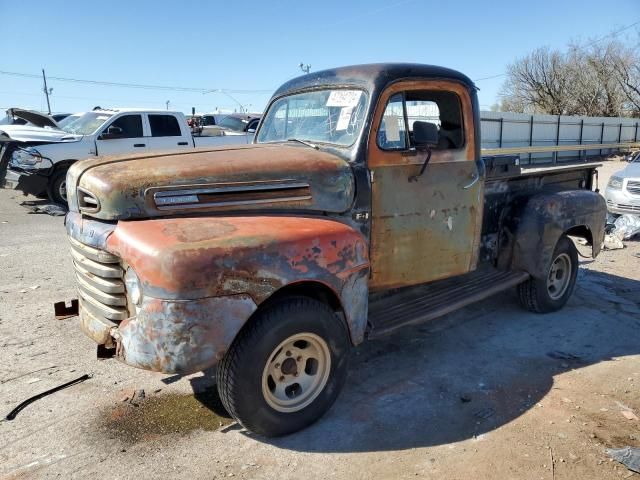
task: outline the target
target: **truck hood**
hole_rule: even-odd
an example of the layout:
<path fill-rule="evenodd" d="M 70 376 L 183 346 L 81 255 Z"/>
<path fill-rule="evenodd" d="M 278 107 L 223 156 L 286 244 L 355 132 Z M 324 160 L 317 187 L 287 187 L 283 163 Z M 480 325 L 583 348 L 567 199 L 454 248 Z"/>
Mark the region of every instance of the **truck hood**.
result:
<path fill-rule="evenodd" d="M 625 168 L 615 173 L 614 175 L 625 178 L 640 178 L 640 162 L 636 161 L 627 165 Z"/>
<path fill-rule="evenodd" d="M 82 135 L 71 134 L 56 128 L 45 128 L 29 125 L 0 125 L 0 142 L 16 141 L 21 142 L 54 143 L 72 142 L 80 140 Z"/>
<path fill-rule="evenodd" d="M 206 212 L 271 211 L 285 209 L 289 211 L 314 211 L 340 213 L 349 209 L 354 199 L 354 180 L 350 165 L 340 157 L 304 146 L 292 145 L 256 144 L 210 149 L 197 149 L 186 152 L 133 155 L 90 159 L 74 164 L 67 175 L 67 192 L 70 209 L 98 219 L 111 220 L 194 214 Z"/>
<path fill-rule="evenodd" d="M 45 114 L 40 113 L 35 111 L 27 110 L 16 108 L 11 108 L 7 110 L 7 116 L 11 116 L 21 118 L 34 125 L 38 127 L 47 127 L 58 128 L 57 124 L 53 118 Z"/>

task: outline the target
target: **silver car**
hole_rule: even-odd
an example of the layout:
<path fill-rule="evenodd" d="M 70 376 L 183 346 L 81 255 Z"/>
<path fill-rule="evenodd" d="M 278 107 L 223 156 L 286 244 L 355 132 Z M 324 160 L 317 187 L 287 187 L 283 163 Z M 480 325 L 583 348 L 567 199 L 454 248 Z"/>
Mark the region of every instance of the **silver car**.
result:
<path fill-rule="evenodd" d="M 629 164 L 624 169 L 617 172 L 611 177 L 605 191 L 605 195 L 608 211 L 614 214 L 635 214 L 640 215 L 640 152 L 638 152 L 632 158 Z"/>

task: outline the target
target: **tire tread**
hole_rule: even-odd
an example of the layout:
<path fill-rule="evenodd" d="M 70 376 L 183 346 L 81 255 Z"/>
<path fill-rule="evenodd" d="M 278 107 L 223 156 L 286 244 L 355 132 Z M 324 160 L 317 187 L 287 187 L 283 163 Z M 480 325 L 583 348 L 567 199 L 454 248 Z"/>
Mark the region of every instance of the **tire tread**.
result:
<path fill-rule="evenodd" d="M 283 299 L 268 307 L 250 320 L 233 342 L 222 360 L 218 365 L 217 375 L 218 389 L 223 405 L 232 417 L 239 421 L 247 430 L 270 437 L 269 432 L 264 432 L 260 427 L 241 415 L 235 401 L 237 388 L 236 384 L 240 376 L 238 372 L 241 359 L 246 358 L 246 351 L 252 348 L 251 342 L 256 338 L 260 338 L 273 323 L 283 316 L 287 316 L 292 310 L 301 310 L 320 309 L 334 316 L 334 312 L 329 306 L 317 300 L 307 297 L 295 297 Z"/>

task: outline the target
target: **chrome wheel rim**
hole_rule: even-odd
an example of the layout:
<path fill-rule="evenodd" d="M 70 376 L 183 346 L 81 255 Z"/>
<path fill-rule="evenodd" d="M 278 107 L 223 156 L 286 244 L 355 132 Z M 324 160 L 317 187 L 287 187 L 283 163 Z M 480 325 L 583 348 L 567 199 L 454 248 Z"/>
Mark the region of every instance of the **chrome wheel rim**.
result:
<path fill-rule="evenodd" d="M 312 403 L 324 389 L 330 373 L 331 365 L 331 355 L 327 343 L 318 335 L 311 333 L 301 333 L 292 336 L 280 343 L 269 356 L 262 375 L 262 390 L 264 399 L 270 407 L 277 411 L 287 413 L 295 412 L 303 409 Z"/>
<path fill-rule="evenodd" d="M 547 284 L 548 293 L 551 299 L 556 300 L 562 297 L 565 293 L 569 285 L 572 272 L 571 260 L 568 254 L 562 253 L 553 261 L 548 275 Z"/>
<path fill-rule="evenodd" d="M 62 181 L 64 182 L 61 182 L 58 189 L 59 191 L 59 196 L 66 201 L 67 200 L 66 185 L 66 181 Z"/>

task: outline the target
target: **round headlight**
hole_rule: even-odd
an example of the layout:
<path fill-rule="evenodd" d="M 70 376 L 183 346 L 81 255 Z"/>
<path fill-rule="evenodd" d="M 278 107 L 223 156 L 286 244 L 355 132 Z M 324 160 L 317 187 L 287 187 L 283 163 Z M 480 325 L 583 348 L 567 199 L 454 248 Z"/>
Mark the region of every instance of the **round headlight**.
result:
<path fill-rule="evenodd" d="M 128 268 L 126 272 L 124 277 L 126 289 L 129 297 L 134 304 L 139 306 L 141 302 L 142 298 L 142 291 L 140 282 L 138 276 L 132 268 Z"/>

